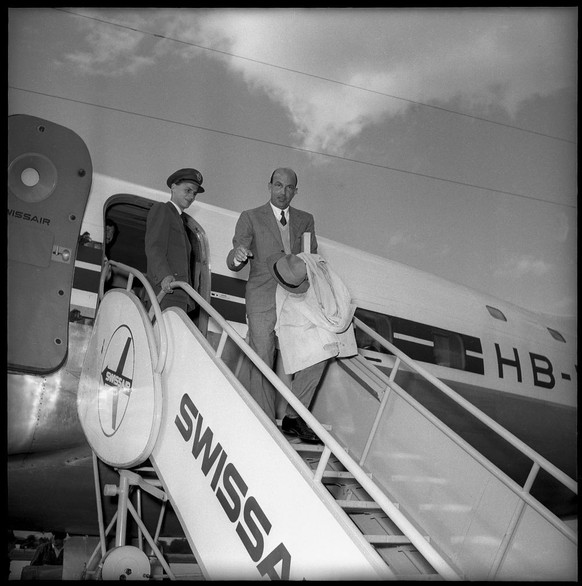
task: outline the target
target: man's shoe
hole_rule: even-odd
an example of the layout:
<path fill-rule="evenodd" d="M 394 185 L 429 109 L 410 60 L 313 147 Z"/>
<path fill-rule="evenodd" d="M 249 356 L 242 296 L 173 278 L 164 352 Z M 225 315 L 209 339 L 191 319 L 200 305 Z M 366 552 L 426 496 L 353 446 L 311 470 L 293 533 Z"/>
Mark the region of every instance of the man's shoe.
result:
<path fill-rule="evenodd" d="M 282 421 L 282 429 L 284 433 L 297 436 L 301 440 L 307 443 L 322 443 L 319 438 L 300 417 L 292 418 L 285 416 Z"/>

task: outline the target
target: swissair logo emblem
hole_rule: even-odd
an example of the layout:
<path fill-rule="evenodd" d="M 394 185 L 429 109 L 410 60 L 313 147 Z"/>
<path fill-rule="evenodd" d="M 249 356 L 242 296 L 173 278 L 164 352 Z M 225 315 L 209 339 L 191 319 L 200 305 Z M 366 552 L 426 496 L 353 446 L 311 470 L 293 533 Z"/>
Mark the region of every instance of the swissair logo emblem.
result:
<path fill-rule="evenodd" d="M 118 430 L 123 420 L 131 396 L 135 362 L 135 352 L 133 336 L 128 327 L 124 325 L 118 328 L 111 337 L 103 363 L 104 367 L 101 372 L 99 399 L 99 417 L 102 430 L 106 436 L 111 436 Z"/>

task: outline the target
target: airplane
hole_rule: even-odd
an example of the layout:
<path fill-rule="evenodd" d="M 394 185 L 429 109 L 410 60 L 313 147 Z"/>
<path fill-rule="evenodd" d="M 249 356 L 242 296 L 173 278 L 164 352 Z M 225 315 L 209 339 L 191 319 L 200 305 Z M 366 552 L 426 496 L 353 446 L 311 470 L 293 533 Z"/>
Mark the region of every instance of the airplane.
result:
<path fill-rule="evenodd" d="M 8 526 L 11 530 L 40 531 L 61 530 L 78 535 L 98 535 L 92 452 L 77 413 L 77 389 L 98 309 L 106 287 L 102 275 L 111 260 L 146 272 L 144 238 L 147 213 L 155 201 L 167 201 L 169 194 L 92 171 L 91 155 L 81 137 L 64 127 L 30 115 L 9 115 L 8 208 L 8 376 L 7 384 Z M 417 269 L 342 244 L 318 235 L 319 252 L 342 278 L 353 296 L 357 318 L 573 479 L 577 477 L 577 337 L 575 324 L 547 315 L 540 315 Z M 238 213 L 196 200 L 186 212 L 193 253 L 194 289 L 220 313 L 243 339 L 246 334 L 244 293 L 247 270 L 231 273 L 225 263 Z M 487 427 L 406 371 L 398 375 L 412 396 L 513 479 L 521 482 L 529 469 L 519 453 L 492 434 Z M 577 519 L 577 497 L 543 475 L 530 493 L 561 519 Z M 362 328 L 355 328 L 359 354 L 387 374 L 395 358 Z M 111 467 L 98 462 L 104 485 L 117 477 Z M 118 229 L 114 241 L 106 243 L 106 222 L 112 220 Z M 164 528 L 168 535 L 182 535 L 176 516 Z M 212 326 L 202 315 L 190 316 L 203 332 Z M 113 287 L 126 287 L 123 274 L 115 274 Z M 140 299 L 143 288 L 136 282 L 131 289 Z"/>

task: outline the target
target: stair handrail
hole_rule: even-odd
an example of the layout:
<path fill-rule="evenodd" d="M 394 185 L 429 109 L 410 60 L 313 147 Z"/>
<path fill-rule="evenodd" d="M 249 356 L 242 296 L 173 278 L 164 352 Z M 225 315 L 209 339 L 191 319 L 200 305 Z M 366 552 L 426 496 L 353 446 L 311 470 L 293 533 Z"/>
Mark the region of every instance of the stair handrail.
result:
<path fill-rule="evenodd" d="M 445 579 L 457 581 L 463 579 L 459 573 L 433 546 L 417 528 L 398 508 L 386 495 L 354 459 L 347 453 L 345 449 L 323 426 L 299 400 L 289 388 L 259 356 L 217 310 L 186 282 L 180 281 L 175 281 L 170 284 L 171 289 L 182 288 L 207 314 L 213 318 L 222 329 L 223 335 L 226 334 L 254 364 L 277 390 L 288 402 L 343 465 L 351 473 L 361 486 L 399 528 L 412 544 L 425 558 L 440 576 Z M 219 351 L 224 347 L 224 343 L 219 343 L 216 356 L 220 358 Z M 162 300 L 165 295 L 162 291 L 158 297 L 158 301 Z"/>
<path fill-rule="evenodd" d="M 228 336 L 255 365 L 276 389 L 288 402 L 359 483 L 410 540 L 410 541 L 444 579 L 461 580 L 461 576 L 398 509 L 354 459 L 346 452 L 344 448 L 301 403 L 292 392 L 216 309 L 186 282 L 175 281 L 170 284 L 171 289 L 181 288 L 222 328 L 222 332 Z M 397 358 L 395 369 L 400 361 L 424 378 L 533 461 L 532 471 L 526 482 L 528 491 L 539 468 L 543 469 L 577 495 L 577 482 L 461 396 L 356 317 L 353 317 L 353 324 L 364 331 L 388 350 Z M 157 363 L 165 364 L 167 349 L 166 333 L 159 303 L 166 295 L 163 291 L 156 297 L 151 286 L 143 274 L 136 269 L 115 261 L 107 262 L 128 272 L 130 276 L 126 289 L 131 289 L 132 274 L 138 277 L 143 284 L 152 304 L 150 311 L 150 319 L 155 314 L 156 319 L 163 332 L 163 363 L 161 354 Z M 221 339 L 217 352 L 217 358 L 224 347 L 225 340 Z M 99 295 L 103 296 L 104 271 L 101 278 Z M 568 530 L 568 537 L 577 541 L 577 537 L 573 531 Z M 389 383 L 394 383 L 392 375 Z"/>
<path fill-rule="evenodd" d="M 101 275 L 98 294 L 100 302 L 105 294 L 104 288 L 106 278 L 109 272 L 109 265 L 120 269 L 128 274 L 128 280 L 124 288 L 126 291 L 131 291 L 133 284 L 134 276 L 138 279 L 143 286 L 146 292 L 151 305 L 149 315 L 150 321 L 154 315 L 160 333 L 159 337 L 157 350 L 158 354 L 156 364 L 154 368 L 155 372 L 159 375 L 163 370 L 166 362 L 167 354 L 167 334 L 165 324 L 163 319 L 159 302 L 163 297 L 163 293 L 157 297 L 151 285 L 144 274 L 135 268 L 116 261 L 106 259 Z"/>
<path fill-rule="evenodd" d="M 354 317 L 354 325 L 372 337 L 387 349 L 411 369 L 416 372 L 496 433 L 539 466 L 577 495 L 577 482 L 522 441 L 451 388 L 425 369 L 390 342 L 381 336 L 359 319 Z"/>

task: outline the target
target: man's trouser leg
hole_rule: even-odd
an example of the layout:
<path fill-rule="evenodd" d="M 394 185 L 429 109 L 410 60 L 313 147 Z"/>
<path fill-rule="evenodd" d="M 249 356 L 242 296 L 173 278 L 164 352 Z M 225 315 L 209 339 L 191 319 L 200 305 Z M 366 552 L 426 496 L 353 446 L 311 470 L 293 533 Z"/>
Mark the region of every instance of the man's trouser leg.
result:
<path fill-rule="evenodd" d="M 274 309 L 272 311 L 250 314 L 248 317 L 249 335 L 249 345 L 270 368 L 273 368 L 275 353 L 275 334 L 274 329 L 276 321 L 276 314 Z M 250 386 L 249 391 L 251 395 L 269 417 L 274 421 L 276 416 L 275 400 L 277 391 L 275 389 L 258 368 L 251 364 L 250 369 Z"/>
<path fill-rule="evenodd" d="M 295 395 L 308 410 L 313 397 L 324 371 L 327 364 L 327 359 L 308 367 L 296 373 L 294 376 L 292 384 L 292 390 Z M 298 415 L 291 405 L 287 405 L 286 412 L 286 416 L 293 418 L 298 417 Z"/>

